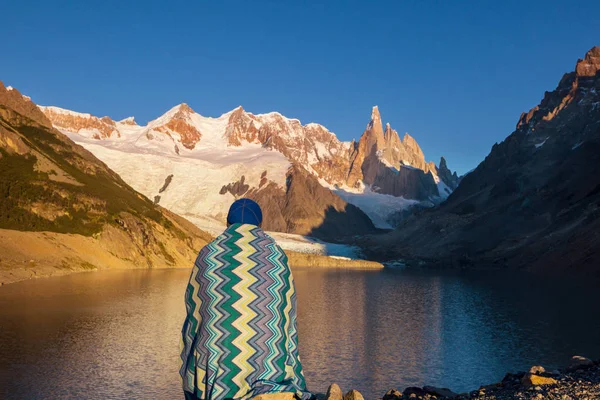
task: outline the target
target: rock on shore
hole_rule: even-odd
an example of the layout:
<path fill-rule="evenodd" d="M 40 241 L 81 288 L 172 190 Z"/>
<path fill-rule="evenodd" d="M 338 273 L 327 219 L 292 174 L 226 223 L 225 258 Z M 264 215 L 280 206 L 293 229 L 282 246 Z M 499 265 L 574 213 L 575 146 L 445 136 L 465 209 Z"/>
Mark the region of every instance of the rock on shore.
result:
<path fill-rule="evenodd" d="M 541 366 L 533 366 L 529 372 L 508 373 L 501 382 L 483 386 L 471 392 L 458 394 L 446 388 L 439 388 L 431 386 L 417 387 L 408 387 L 402 392 L 392 388 L 380 400 L 406 400 L 411 399 L 434 400 L 458 400 L 477 399 L 482 400 L 539 399 L 574 400 L 593 400 L 600 399 L 600 360 L 595 362 L 584 357 L 574 356 L 569 366 L 561 370 L 548 372 Z M 329 387 L 326 395 L 316 396 L 320 400 L 363 400 L 362 396 L 357 390 L 352 390 L 342 397 L 342 390 L 336 383 Z"/>

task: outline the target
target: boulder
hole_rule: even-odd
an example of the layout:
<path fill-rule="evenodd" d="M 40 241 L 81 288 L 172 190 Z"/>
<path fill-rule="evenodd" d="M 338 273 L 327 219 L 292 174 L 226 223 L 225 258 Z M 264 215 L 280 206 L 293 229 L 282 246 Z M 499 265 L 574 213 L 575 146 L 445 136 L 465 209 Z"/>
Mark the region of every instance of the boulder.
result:
<path fill-rule="evenodd" d="M 593 361 L 587 358 L 580 356 L 573 356 L 570 363 L 569 368 L 570 370 L 574 370 L 579 369 L 584 367 L 588 367 L 594 365 Z"/>
<path fill-rule="evenodd" d="M 480 387 L 480 390 L 484 390 L 491 391 L 498 389 L 498 388 L 503 386 L 503 384 L 501 383 L 495 383 L 493 384 L 485 385 Z"/>
<path fill-rule="evenodd" d="M 534 374 L 540 374 L 545 373 L 545 371 L 544 367 L 540 366 L 532 366 L 529 371 L 529 373 Z"/>
<path fill-rule="evenodd" d="M 432 386 L 424 386 L 423 389 L 425 391 L 429 394 L 434 395 L 440 397 L 454 398 L 455 397 L 459 395 L 447 388 L 439 388 Z"/>
<path fill-rule="evenodd" d="M 417 397 L 421 397 L 428 393 L 427 392 L 421 388 L 417 387 L 408 387 L 403 391 L 403 395 L 410 398 L 413 394 Z"/>
<path fill-rule="evenodd" d="M 503 379 L 501 383 L 505 385 L 510 384 L 518 383 L 524 377 L 525 373 L 519 373 L 515 374 L 511 373 L 507 373 Z"/>
<path fill-rule="evenodd" d="M 327 391 L 325 399 L 328 400 L 342 400 L 343 398 L 343 394 L 341 389 L 339 385 L 338 385 L 334 383 L 329 386 L 329 387 Z"/>
<path fill-rule="evenodd" d="M 395 389 L 390 389 L 384 396 L 382 400 L 396 400 L 401 399 L 403 398 L 403 394 L 397 390 Z"/>
<path fill-rule="evenodd" d="M 283 392 L 279 393 L 274 393 L 260 394 L 254 397 L 253 396 L 253 400 L 294 400 L 295 398 L 295 394 L 291 392 Z"/>
<path fill-rule="evenodd" d="M 343 400 L 364 400 L 364 399 L 361 393 L 356 390 L 350 390 L 343 398 Z"/>
<path fill-rule="evenodd" d="M 531 387 L 539 386 L 550 385 L 558 383 L 555 379 L 547 377 L 540 376 L 535 374 L 527 374 L 522 378 L 521 382 L 524 386 Z"/>

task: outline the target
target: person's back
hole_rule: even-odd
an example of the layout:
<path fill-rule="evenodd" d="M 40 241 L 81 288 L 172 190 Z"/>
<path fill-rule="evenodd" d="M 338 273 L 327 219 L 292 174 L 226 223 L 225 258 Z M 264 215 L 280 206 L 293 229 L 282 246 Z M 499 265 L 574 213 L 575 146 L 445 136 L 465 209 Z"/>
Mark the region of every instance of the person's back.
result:
<path fill-rule="evenodd" d="M 262 218 L 257 204 L 244 199 L 240 203 L 246 208 L 237 213 L 230 212 L 228 219 L 230 225 L 225 232 L 201 250 L 194 266 L 185 296 L 187 315 L 182 331 L 183 341 L 181 374 L 186 398 L 215 400 L 248 398 L 261 394 L 283 392 L 292 392 L 305 399 L 312 396 L 307 391 L 298 354 L 296 320 L 296 300 L 293 279 L 285 253 L 259 226 Z M 256 215 L 248 215 L 248 210 Z"/>

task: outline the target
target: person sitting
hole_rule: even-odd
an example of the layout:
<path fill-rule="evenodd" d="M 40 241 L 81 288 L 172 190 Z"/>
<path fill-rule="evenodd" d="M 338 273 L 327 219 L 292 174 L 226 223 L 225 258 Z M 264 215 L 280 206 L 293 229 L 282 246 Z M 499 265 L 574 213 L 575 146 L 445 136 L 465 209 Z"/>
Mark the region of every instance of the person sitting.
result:
<path fill-rule="evenodd" d="M 298 350 L 298 341 L 295 286 L 285 252 L 261 229 L 262 213 L 258 204 L 250 199 L 239 199 L 231 205 L 227 219 L 227 228 L 221 235 L 201 249 L 195 263 L 184 295 L 187 314 L 182 330 L 181 374 L 185 399 L 219 400 L 224 399 L 247 399 L 258 395 L 276 393 L 293 393 L 296 397 L 306 400 L 313 396 L 307 389 Z"/>

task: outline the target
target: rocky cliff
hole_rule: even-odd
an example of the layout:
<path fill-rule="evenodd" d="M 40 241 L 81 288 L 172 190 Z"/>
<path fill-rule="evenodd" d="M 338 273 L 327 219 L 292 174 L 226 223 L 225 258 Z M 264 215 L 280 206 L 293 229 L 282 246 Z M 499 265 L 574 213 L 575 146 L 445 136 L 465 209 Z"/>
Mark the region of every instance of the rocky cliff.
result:
<path fill-rule="evenodd" d="M 282 232 L 291 232 L 320 238 L 331 241 L 339 241 L 351 236 L 369 233 L 375 233 L 376 229 L 370 219 L 358 208 L 346 202 L 329 190 L 320 185 L 316 178 L 298 166 L 294 166 L 288 171 L 285 188 L 272 183 L 268 184 L 264 189 L 248 190 L 247 197 L 254 199 L 261 205 L 265 219 L 264 229 Z"/>
<path fill-rule="evenodd" d="M 397 132 L 387 123 L 384 131 L 380 114 L 377 105 L 372 110 L 371 119 L 359 141 L 354 146 L 350 155 L 350 165 L 346 183 L 353 188 L 364 184 L 372 186 L 377 192 L 410 199 L 425 200 L 435 197 L 447 197 L 449 193 L 444 185 L 450 188 L 457 187 L 458 177 L 448 170 L 445 159 L 438 170 L 434 163 L 427 163 L 422 150 L 414 138 L 407 133 L 401 140 Z M 445 184 L 440 187 L 439 182 Z"/>
<path fill-rule="evenodd" d="M 540 104 L 520 116 L 515 131 L 501 143 L 495 144 L 486 159 L 472 172 L 465 176 L 459 186 L 437 210 L 422 213 L 407 220 L 392 234 L 372 239 L 373 251 L 387 252 L 386 257 L 423 261 L 443 266 L 489 266 L 544 270 L 584 270 L 600 273 L 600 239 L 597 234 L 600 223 L 600 48 L 595 46 L 576 65 L 574 71 L 564 75 L 555 90 L 546 92 Z"/>

